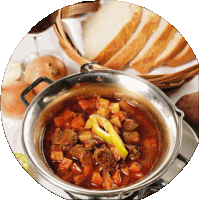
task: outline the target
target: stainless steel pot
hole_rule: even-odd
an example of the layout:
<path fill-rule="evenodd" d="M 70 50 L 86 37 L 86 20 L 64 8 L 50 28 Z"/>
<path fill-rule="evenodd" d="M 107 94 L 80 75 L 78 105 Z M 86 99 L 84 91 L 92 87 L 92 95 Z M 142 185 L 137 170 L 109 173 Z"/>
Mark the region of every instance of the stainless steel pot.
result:
<path fill-rule="evenodd" d="M 71 75 L 54 82 L 45 77 L 42 77 L 37 80 L 25 90 L 21 93 L 21 98 L 24 104 L 28 107 L 24 116 L 22 128 L 22 142 L 26 156 L 37 173 L 47 180 L 51 183 L 67 192 L 89 196 L 106 197 L 112 195 L 118 195 L 120 199 L 133 192 L 141 189 L 151 184 L 160 178 L 166 171 L 173 162 L 178 154 L 182 135 L 182 124 L 183 112 L 177 108 L 163 92 L 151 83 L 139 77 L 125 74 L 118 71 L 110 70 L 92 70 L 92 64 L 87 64 L 82 66 L 82 73 Z M 96 191 L 82 188 L 66 182 L 53 173 L 46 163 L 42 153 L 42 139 L 46 124 L 63 105 L 66 100 L 75 96 L 77 97 L 95 95 L 112 96 L 121 98 L 124 97 L 129 101 L 135 101 L 145 106 L 158 125 L 161 131 L 161 135 L 164 141 L 163 144 L 163 151 L 158 162 L 151 172 L 140 181 L 130 186 L 124 188 L 104 191 Z M 37 85 L 43 81 L 51 84 L 35 97 L 33 101 L 29 104 L 25 98 L 25 95 Z M 73 87 L 77 82 L 82 83 L 89 82 L 83 87 Z"/>

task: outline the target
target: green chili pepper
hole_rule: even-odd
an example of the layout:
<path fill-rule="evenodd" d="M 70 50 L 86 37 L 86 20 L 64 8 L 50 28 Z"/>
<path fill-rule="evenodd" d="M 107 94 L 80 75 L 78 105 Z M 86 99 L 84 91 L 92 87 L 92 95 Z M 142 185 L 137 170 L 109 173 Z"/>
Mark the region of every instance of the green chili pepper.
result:
<path fill-rule="evenodd" d="M 29 163 L 27 159 L 24 154 L 18 153 L 16 153 L 14 154 L 17 159 L 24 169 L 28 172 L 29 168 Z"/>
<path fill-rule="evenodd" d="M 125 160 L 128 154 L 128 152 L 124 146 L 123 142 L 119 136 L 114 129 L 111 123 L 106 119 L 98 115 L 94 114 L 90 116 L 91 121 L 92 125 L 93 128 L 97 135 L 101 138 L 106 142 L 110 144 L 114 144 L 121 156 L 124 160 Z M 105 130 L 105 132 L 102 128 L 101 130 L 100 126 L 104 128 Z"/>

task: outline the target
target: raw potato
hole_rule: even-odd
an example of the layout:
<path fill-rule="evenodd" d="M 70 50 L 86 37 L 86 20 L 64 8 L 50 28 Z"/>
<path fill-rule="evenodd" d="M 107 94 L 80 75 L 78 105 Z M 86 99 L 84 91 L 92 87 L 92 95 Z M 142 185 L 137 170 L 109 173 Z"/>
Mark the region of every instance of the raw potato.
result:
<path fill-rule="evenodd" d="M 11 82 L 20 80 L 22 75 L 22 64 L 16 61 L 12 60 L 10 60 L 6 69 L 3 81 L 3 85 L 5 85 Z"/>
<path fill-rule="evenodd" d="M 193 93 L 185 95 L 179 99 L 179 100 L 176 104 L 176 106 L 184 112 L 185 116 L 185 120 L 194 126 L 198 128 L 199 124 L 199 92 L 194 92 L 196 93 Z"/>

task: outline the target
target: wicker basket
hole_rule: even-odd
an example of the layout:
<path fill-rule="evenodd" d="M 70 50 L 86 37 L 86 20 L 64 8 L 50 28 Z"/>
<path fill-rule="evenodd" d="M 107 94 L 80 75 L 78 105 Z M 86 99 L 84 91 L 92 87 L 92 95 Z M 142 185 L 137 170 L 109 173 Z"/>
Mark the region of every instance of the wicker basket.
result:
<path fill-rule="evenodd" d="M 90 12 L 94 12 L 98 10 L 100 4 L 99 0 L 97 0 L 93 2 L 85 2 L 79 3 L 69 6 L 67 6 L 59 10 L 57 19 L 55 24 L 54 25 L 54 29 L 57 36 L 59 40 L 60 45 L 69 57 L 75 61 L 80 66 L 86 63 L 89 63 L 90 61 L 82 57 L 81 56 L 77 49 L 75 48 L 70 39 L 65 32 L 63 27 L 62 24 L 61 19 L 67 18 L 71 16 L 73 16 L 77 17 L 82 14 Z M 199 64 L 194 65 L 188 68 L 175 73 L 169 74 L 147 75 L 137 75 L 151 82 L 161 89 L 167 89 L 179 87 L 181 86 L 190 80 L 199 73 Z M 107 69 L 106 67 L 96 64 L 94 64 L 94 69 Z"/>

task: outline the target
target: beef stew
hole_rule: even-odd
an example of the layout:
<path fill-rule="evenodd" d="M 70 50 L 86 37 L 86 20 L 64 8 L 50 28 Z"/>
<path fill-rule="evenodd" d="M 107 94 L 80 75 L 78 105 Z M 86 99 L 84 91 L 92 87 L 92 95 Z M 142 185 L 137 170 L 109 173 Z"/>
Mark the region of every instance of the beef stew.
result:
<path fill-rule="evenodd" d="M 90 189 L 105 190 L 116 189 L 130 185 L 138 181 L 151 171 L 155 165 L 161 153 L 161 148 L 162 140 L 157 126 L 147 114 L 137 106 L 129 103 L 124 99 L 118 99 L 103 97 L 93 97 L 77 100 L 68 100 L 65 108 L 60 111 L 48 124 L 43 139 L 43 153 L 47 163 L 54 173 L 66 181 L 82 187 Z"/>

